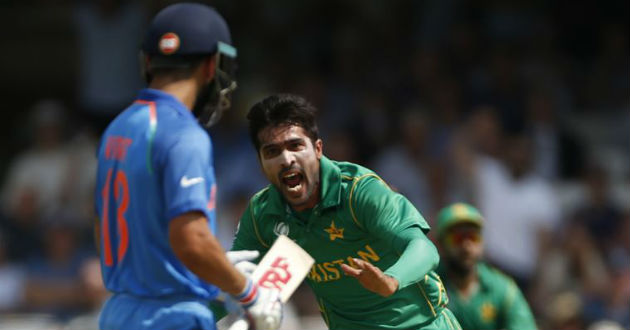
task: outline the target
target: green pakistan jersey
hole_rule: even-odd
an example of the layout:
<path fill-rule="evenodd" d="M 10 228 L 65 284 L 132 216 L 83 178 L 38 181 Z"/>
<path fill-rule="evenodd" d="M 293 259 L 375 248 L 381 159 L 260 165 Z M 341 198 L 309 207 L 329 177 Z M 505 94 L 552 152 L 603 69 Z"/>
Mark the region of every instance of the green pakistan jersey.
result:
<path fill-rule="evenodd" d="M 446 306 L 448 300 L 445 289 L 436 273 L 432 270 L 425 274 L 413 269 L 387 271 L 399 258 L 401 252 L 394 248 L 397 234 L 414 226 L 423 238 L 430 228 L 423 217 L 405 197 L 392 191 L 375 173 L 361 166 L 346 162 L 338 162 L 322 157 L 320 174 L 321 200 L 310 212 L 296 213 L 287 205 L 280 192 L 271 185 L 256 194 L 251 200 L 241 219 L 232 250 L 259 250 L 263 256 L 280 233 L 286 235 L 300 245 L 315 259 L 315 263 L 307 277 L 307 282 L 315 293 L 324 319 L 330 329 L 459 329 L 459 325 Z M 359 258 L 372 263 L 387 274 L 399 280 L 399 290 L 390 296 L 385 298 L 364 288 L 357 279 L 344 275 L 340 266 L 343 262 L 353 266 L 353 258 Z M 413 280 L 398 278 L 399 273 L 413 274 Z"/>
<path fill-rule="evenodd" d="M 528 330 L 537 328 L 534 318 L 526 301 L 520 290 L 512 279 L 498 270 L 480 261 L 477 266 L 477 273 L 479 281 L 478 290 L 467 299 L 463 299 L 446 275 L 442 273 L 450 299 L 448 306 L 460 323 L 463 329 L 477 329 L 481 330 L 488 329 Z"/>

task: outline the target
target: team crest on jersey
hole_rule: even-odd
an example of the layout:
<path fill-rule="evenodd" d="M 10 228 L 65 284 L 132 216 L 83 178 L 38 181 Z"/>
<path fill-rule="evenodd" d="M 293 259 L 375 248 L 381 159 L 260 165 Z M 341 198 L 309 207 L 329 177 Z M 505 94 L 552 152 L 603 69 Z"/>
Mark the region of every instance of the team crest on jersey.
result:
<path fill-rule="evenodd" d="M 286 223 L 282 222 L 277 222 L 275 226 L 274 227 L 274 233 L 279 236 L 282 235 L 288 236 L 289 232 L 289 227 Z"/>
<path fill-rule="evenodd" d="M 334 219 L 331 223 L 330 227 L 326 229 L 324 229 L 329 235 L 330 240 L 333 241 L 337 238 L 342 239 L 343 239 L 343 233 L 344 229 L 342 228 L 338 228 L 335 226 Z"/>
<path fill-rule="evenodd" d="M 163 34 L 160 39 L 159 44 L 159 48 L 162 53 L 166 55 L 168 55 L 174 53 L 179 48 L 180 44 L 180 39 L 177 34 L 170 32 Z"/>

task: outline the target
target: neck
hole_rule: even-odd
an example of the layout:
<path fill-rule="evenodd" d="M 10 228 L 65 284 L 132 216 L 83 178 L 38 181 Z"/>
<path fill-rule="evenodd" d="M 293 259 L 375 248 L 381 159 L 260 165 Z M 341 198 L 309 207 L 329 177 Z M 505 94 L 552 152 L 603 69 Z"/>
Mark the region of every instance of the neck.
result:
<path fill-rule="evenodd" d="M 472 267 L 469 271 L 463 272 L 457 272 L 450 269 L 448 270 L 448 274 L 451 281 L 460 293 L 464 296 L 468 296 L 471 290 L 477 282 L 477 278 L 476 267 Z"/>
<path fill-rule="evenodd" d="M 188 108 L 188 109 L 192 111 L 199 89 L 198 85 L 194 79 L 174 80 L 163 77 L 155 77 L 149 86 L 150 88 L 157 89 L 172 95 Z"/>
<path fill-rule="evenodd" d="M 298 205 L 291 205 L 292 209 L 298 212 L 299 212 L 314 208 L 320 200 L 320 186 L 318 182 L 313 192 L 311 195 L 309 199 L 305 203 Z"/>

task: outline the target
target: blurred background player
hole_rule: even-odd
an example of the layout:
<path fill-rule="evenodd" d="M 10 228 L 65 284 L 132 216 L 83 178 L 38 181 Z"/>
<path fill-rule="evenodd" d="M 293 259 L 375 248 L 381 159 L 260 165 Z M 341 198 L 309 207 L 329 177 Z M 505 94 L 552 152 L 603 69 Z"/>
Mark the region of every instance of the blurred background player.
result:
<path fill-rule="evenodd" d="M 324 319 L 330 329 L 460 329 L 457 321 L 446 307 L 448 300 L 442 284 L 433 269 L 438 265 L 439 257 L 436 248 L 426 235 L 430 228 L 422 216 L 406 197 L 393 191 L 371 170 L 352 163 L 332 161 L 323 155 L 323 146 L 315 119 L 316 108 L 302 97 L 290 94 L 272 95 L 255 104 L 248 113 L 250 136 L 263 171 L 271 184 L 253 197 L 241 218 L 232 250 L 257 250 L 264 254 L 279 235 L 283 234 L 294 240 L 314 258 L 315 262 L 306 280 L 316 296 Z"/>
<path fill-rule="evenodd" d="M 170 6 L 159 12 L 152 21 L 142 47 L 148 88 L 141 90 L 136 101 L 110 124 L 103 135 L 98 153 L 99 160 L 96 196 L 96 207 L 100 221 L 96 221 L 95 232 L 100 251 L 104 282 L 108 290 L 115 294 L 104 304 L 99 322 L 102 329 L 215 329 L 215 319 L 206 304 L 218 294 L 220 289 L 230 294 L 246 308 L 258 329 L 276 329 L 280 324 L 282 307 L 276 290 L 260 288 L 231 264 L 213 233 L 215 229 L 216 188 L 210 138 L 202 126 L 211 126 L 230 105 L 230 93 L 237 87 L 233 78 L 236 55 L 226 22 L 215 10 L 205 5 L 183 3 Z"/>
<path fill-rule="evenodd" d="M 441 210 L 438 215 L 437 233 L 441 249 L 442 262 L 439 268 L 440 275 L 445 285 L 450 298 L 448 306 L 458 319 L 463 329 L 516 329 L 521 330 L 536 329 L 536 324 L 528 304 L 520 290 L 511 278 L 482 261 L 483 249 L 483 242 L 481 231 L 483 224 L 483 218 L 477 209 L 470 205 L 463 203 L 455 203 Z"/>

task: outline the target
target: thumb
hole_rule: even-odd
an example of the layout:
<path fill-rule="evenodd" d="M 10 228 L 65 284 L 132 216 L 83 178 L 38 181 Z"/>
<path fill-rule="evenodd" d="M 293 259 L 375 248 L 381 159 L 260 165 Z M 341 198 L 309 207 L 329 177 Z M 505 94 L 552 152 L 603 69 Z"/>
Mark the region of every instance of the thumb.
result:
<path fill-rule="evenodd" d="M 239 272 L 246 276 L 250 276 L 253 274 L 257 267 L 257 265 L 249 261 L 242 261 L 235 263 L 234 266 Z"/>
<path fill-rule="evenodd" d="M 226 256 L 229 261 L 233 264 L 237 263 L 241 261 L 250 261 L 255 259 L 260 255 L 259 251 L 253 250 L 241 250 L 239 251 L 230 251 L 226 253 Z"/>

